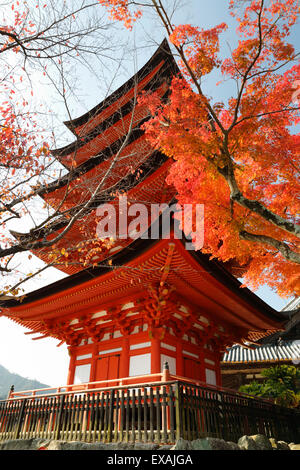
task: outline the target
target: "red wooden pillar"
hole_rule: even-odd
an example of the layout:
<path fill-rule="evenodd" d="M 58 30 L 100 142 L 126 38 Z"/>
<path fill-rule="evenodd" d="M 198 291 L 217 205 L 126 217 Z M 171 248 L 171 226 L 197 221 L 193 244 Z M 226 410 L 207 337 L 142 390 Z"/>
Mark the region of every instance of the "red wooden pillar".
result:
<path fill-rule="evenodd" d="M 129 360 L 130 350 L 129 341 L 129 337 L 128 335 L 123 337 L 122 346 L 122 351 L 120 361 L 120 369 L 119 378 L 129 377 Z"/>
<path fill-rule="evenodd" d="M 217 386 L 222 386 L 221 366 L 222 353 L 221 353 L 218 351 L 215 355 L 215 359 L 214 357 L 215 362 L 216 380 Z"/>
<path fill-rule="evenodd" d="M 161 373 L 160 354 L 160 339 L 157 337 L 153 337 L 151 341 L 151 374 L 157 373 Z"/>
<path fill-rule="evenodd" d="M 96 381 L 96 375 L 97 361 L 99 356 L 98 353 L 98 345 L 96 344 L 94 344 L 92 348 L 92 352 L 91 367 L 90 378 L 90 382 L 92 382 Z"/>
<path fill-rule="evenodd" d="M 67 381 L 67 385 L 73 384 L 74 380 L 75 368 L 75 359 L 76 355 L 74 349 L 70 347 L 68 350 L 68 351 L 70 358 L 68 373 Z"/>
<path fill-rule="evenodd" d="M 204 344 L 202 341 L 199 346 L 199 353 L 200 371 L 199 380 L 202 382 L 206 382 L 205 365 L 205 359 Z"/>
<path fill-rule="evenodd" d="M 179 339 L 176 345 L 176 375 L 181 376 L 183 376 L 184 370 L 183 364 L 182 341 L 180 340 Z"/>

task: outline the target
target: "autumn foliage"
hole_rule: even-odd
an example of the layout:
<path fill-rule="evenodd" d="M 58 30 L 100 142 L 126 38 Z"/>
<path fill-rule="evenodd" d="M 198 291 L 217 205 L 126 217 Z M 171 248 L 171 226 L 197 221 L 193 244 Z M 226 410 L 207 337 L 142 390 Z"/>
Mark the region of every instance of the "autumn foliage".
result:
<path fill-rule="evenodd" d="M 202 251 L 222 261 L 243 267 L 243 277 L 246 284 L 254 289 L 266 283 L 281 295 L 300 294 L 299 199 L 299 136 L 294 129 L 299 120 L 299 104 L 297 87 L 300 83 L 300 66 L 295 61 L 297 55 L 292 45 L 287 42 L 291 29 L 296 23 L 299 7 L 297 1 L 231 0 L 229 8 L 237 23 L 238 45 L 228 58 L 221 60 L 219 56 L 219 37 L 226 28 L 225 23 L 208 30 L 188 25 L 173 25 L 162 2 L 153 0 L 147 3 L 155 10 L 180 58 L 181 75 L 173 79 L 168 101 L 163 103 L 154 93 L 145 94 L 139 99 L 148 105 L 151 118 L 144 126 L 147 137 L 155 148 L 159 149 L 174 160 L 167 181 L 176 187 L 178 203 L 201 203 L 205 205 L 205 244 Z M 220 68 L 224 80 L 232 79 L 236 84 L 237 94 L 223 103 L 215 103 L 202 92 L 201 79 L 215 68 Z M 108 6 L 115 18 L 131 24 L 141 14 L 137 6 L 137 11 L 129 10 L 135 2 L 99 0 L 101 4 Z"/>

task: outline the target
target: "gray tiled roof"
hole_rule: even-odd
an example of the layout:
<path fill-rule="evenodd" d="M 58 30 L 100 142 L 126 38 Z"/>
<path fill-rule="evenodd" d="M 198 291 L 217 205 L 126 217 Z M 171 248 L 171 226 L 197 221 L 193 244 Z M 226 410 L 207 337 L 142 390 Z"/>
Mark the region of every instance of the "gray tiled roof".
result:
<path fill-rule="evenodd" d="M 300 297 L 297 297 L 295 298 L 289 302 L 288 303 L 281 311 L 286 311 L 295 310 L 299 308 L 300 308 Z"/>
<path fill-rule="evenodd" d="M 255 362 L 278 361 L 290 360 L 295 363 L 300 363 L 300 340 L 286 341 L 279 345 L 267 344 L 258 346 L 254 346 L 254 349 L 249 349 L 236 344 L 226 352 L 223 357 L 222 362 L 227 363 L 244 363 Z"/>

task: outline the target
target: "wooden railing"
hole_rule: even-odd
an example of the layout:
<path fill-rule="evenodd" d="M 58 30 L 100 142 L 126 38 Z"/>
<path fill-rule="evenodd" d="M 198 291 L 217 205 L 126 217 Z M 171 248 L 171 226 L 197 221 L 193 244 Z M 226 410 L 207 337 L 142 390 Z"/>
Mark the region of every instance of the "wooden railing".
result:
<path fill-rule="evenodd" d="M 41 393 L 28 396 L 16 396 L 0 402 L 0 440 L 38 438 L 95 442 L 145 442 L 172 443 L 181 437 L 191 440 L 206 436 L 217 437 L 236 442 L 244 434 L 250 435 L 260 433 L 280 440 L 299 442 L 300 415 L 299 411 L 283 408 L 266 401 L 212 387 L 203 386 L 182 380 L 171 379 L 167 381 L 155 381 L 150 383 L 130 384 L 100 388 L 95 382 L 92 388 L 76 390 L 69 390 L 74 386 L 67 386 L 68 390 L 42 395 Z"/>
<path fill-rule="evenodd" d="M 159 373 L 137 376 L 125 377 L 99 381 L 90 382 L 78 384 L 72 384 L 56 387 L 51 387 L 31 390 L 17 391 L 11 390 L 8 396 L 8 399 L 17 398 L 42 396 L 46 394 L 51 395 L 65 394 L 83 392 L 88 390 L 93 391 L 105 390 L 106 388 L 110 389 L 112 387 L 121 387 L 125 385 L 132 385 L 136 383 L 140 386 L 149 383 L 149 381 L 154 382 L 160 382 L 164 379 L 170 379 L 170 374 L 167 375 L 163 372 Z"/>

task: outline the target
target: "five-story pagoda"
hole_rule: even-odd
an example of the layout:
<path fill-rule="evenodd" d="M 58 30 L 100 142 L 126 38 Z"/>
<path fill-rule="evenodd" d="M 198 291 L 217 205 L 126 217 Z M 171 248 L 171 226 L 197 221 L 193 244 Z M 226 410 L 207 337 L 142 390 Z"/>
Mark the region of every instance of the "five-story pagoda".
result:
<path fill-rule="evenodd" d="M 56 209 L 59 204 L 62 210 L 82 207 L 82 217 L 78 218 L 67 233 L 55 246 L 57 253 L 67 253 L 67 259 L 58 266 L 68 277 L 28 294 L 21 303 L 16 300 L 6 301 L 1 313 L 27 328 L 39 338 L 52 337 L 68 345 L 70 357 L 68 384 L 73 384 L 141 376 L 160 373 L 164 362 L 169 362 L 170 374 L 213 385 L 221 385 L 220 361 L 227 346 L 245 341 L 252 341 L 283 326 L 284 318 L 247 289 L 240 287 L 240 283 L 224 265 L 198 252 L 186 249 L 186 240 L 175 236 L 172 229 L 168 238 L 162 235 L 158 238 L 132 235 L 135 214 L 128 210 L 127 233 L 100 244 L 93 243 L 99 218 L 97 208 L 102 204 L 112 204 L 120 221 L 119 195 L 125 191 L 128 206 L 141 203 L 148 208 L 154 203 L 169 205 L 174 201 L 175 191 L 165 182 L 171 162 L 165 155 L 153 150 L 145 138 L 142 125 L 148 118 L 148 110 L 137 102 L 137 95 L 143 91 L 157 90 L 163 100 L 167 97 L 170 81 L 178 69 L 165 40 L 146 65 L 121 87 L 88 113 L 65 124 L 76 136 L 75 142 L 53 152 L 68 171 L 60 180 L 45 186 L 40 193 L 46 202 Z M 36 232 L 36 238 L 52 237 L 64 230 L 68 222 L 65 217 L 58 218 L 51 226 L 51 234 L 42 231 Z M 35 250 L 36 255 L 47 263 L 53 260 L 53 248 Z M 148 229 L 154 219 L 143 220 Z M 158 228 L 162 219 L 159 213 L 155 222 Z M 14 234 L 21 238 L 27 235 Z"/>

